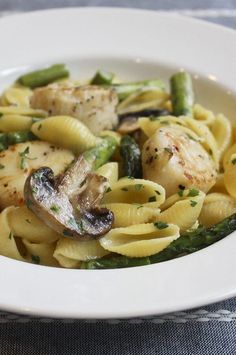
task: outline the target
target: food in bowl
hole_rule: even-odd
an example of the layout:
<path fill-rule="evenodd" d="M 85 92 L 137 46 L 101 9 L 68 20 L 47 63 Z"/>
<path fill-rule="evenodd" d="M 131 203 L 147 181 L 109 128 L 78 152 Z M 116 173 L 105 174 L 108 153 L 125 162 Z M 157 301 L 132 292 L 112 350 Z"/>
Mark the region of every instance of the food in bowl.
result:
<path fill-rule="evenodd" d="M 71 268 L 102 269 L 146 265 L 171 259 L 200 250 L 236 230 L 236 132 L 232 123 L 222 114 L 216 114 L 195 102 L 191 76 L 185 72 L 178 72 L 171 77 L 169 94 L 160 78 L 128 83 L 121 82 L 111 73 L 99 71 L 88 82 L 80 82 L 69 79 L 69 72 L 64 65 L 59 64 L 21 76 L 12 86 L 4 91 L 1 97 L 0 114 L 0 255 L 44 265 Z"/>

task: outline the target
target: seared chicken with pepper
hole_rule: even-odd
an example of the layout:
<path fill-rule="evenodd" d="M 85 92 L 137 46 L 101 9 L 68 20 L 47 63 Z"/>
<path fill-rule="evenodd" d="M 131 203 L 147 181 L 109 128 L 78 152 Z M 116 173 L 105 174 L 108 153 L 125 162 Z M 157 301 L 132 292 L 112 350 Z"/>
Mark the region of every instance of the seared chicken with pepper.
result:
<path fill-rule="evenodd" d="M 190 138 L 181 129 L 170 127 L 162 127 L 155 132 L 146 142 L 143 147 L 142 156 L 143 174 L 145 179 L 148 179 L 158 183 L 166 189 L 167 197 L 175 193 L 179 190 L 179 186 L 181 185 L 187 188 L 196 187 L 206 193 L 215 183 L 217 174 L 213 160 L 201 145 L 201 144 Z"/>
<path fill-rule="evenodd" d="M 102 130 L 108 130 L 114 128 L 117 124 L 118 120 L 115 111 L 118 100 L 116 92 L 114 90 L 105 88 L 101 86 L 88 85 L 78 86 L 68 83 L 61 84 L 57 83 L 35 89 L 31 101 L 32 108 L 40 108 L 46 111 L 51 115 L 67 115 L 76 118 L 85 124 L 95 135 L 99 134 Z"/>

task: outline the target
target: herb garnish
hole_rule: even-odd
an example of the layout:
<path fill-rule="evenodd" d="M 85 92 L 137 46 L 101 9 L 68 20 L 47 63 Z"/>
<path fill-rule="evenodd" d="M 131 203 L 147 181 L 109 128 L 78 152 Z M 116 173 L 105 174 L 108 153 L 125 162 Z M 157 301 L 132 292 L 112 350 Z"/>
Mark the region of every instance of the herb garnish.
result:
<path fill-rule="evenodd" d="M 170 154 L 173 154 L 172 149 L 168 147 L 165 147 L 164 150 Z"/>
<path fill-rule="evenodd" d="M 162 230 L 160 229 L 164 229 L 168 227 L 168 224 L 164 222 L 160 221 L 159 222 L 155 222 L 154 225 L 156 228 Z"/>
<path fill-rule="evenodd" d="M 9 239 L 11 240 L 13 236 L 13 234 L 14 233 L 10 232 L 8 238 Z"/>
<path fill-rule="evenodd" d="M 124 188 L 126 187 L 122 188 L 121 189 L 121 190 L 127 192 L 128 190 L 128 188 Z"/>
<path fill-rule="evenodd" d="M 195 207 L 197 205 L 197 201 L 190 200 L 190 203 L 191 207 Z"/>
<path fill-rule="evenodd" d="M 18 153 L 21 158 L 20 163 L 20 167 L 21 169 L 25 169 L 26 167 L 26 159 L 33 160 L 37 159 L 36 157 L 34 158 L 30 158 L 28 157 L 29 151 L 29 146 L 22 152 L 20 152 Z"/>
<path fill-rule="evenodd" d="M 4 165 L 0 164 L 0 169 L 4 169 L 6 167 Z"/>
<path fill-rule="evenodd" d="M 52 206 L 51 204 L 50 210 L 56 213 L 58 213 L 60 211 L 60 207 L 55 204 L 53 204 Z"/>
<path fill-rule="evenodd" d="M 236 158 L 235 158 L 230 162 L 234 165 L 236 164 Z"/>
<path fill-rule="evenodd" d="M 142 189 L 143 185 L 144 184 L 135 184 L 134 187 L 135 191 L 140 191 Z"/>
<path fill-rule="evenodd" d="M 151 196 L 150 198 L 149 196 L 148 202 L 155 202 L 156 200 L 156 196 Z"/>
<path fill-rule="evenodd" d="M 112 190 L 109 186 L 106 191 L 106 193 L 113 191 Z"/>
<path fill-rule="evenodd" d="M 190 197 L 194 197 L 199 195 L 199 190 L 192 188 L 194 189 L 190 189 L 188 195 L 186 196 Z"/>
<path fill-rule="evenodd" d="M 40 257 L 36 255 L 31 255 L 32 262 L 36 264 L 39 264 L 40 262 Z"/>

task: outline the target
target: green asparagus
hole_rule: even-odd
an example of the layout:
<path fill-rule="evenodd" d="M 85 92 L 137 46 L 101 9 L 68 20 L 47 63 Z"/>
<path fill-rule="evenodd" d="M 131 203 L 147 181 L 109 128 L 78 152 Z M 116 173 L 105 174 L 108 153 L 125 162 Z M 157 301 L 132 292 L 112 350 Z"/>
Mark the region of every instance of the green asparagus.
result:
<path fill-rule="evenodd" d="M 159 89 L 164 91 L 165 90 L 165 86 L 163 82 L 161 80 L 157 79 L 155 80 L 148 80 L 130 83 L 126 83 L 112 84 L 111 88 L 114 88 L 118 95 L 119 100 L 121 101 L 128 97 L 130 95 L 134 93 L 139 90 L 150 88 L 151 89 Z"/>
<path fill-rule="evenodd" d="M 93 78 L 92 79 L 90 83 L 93 85 L 109 85 L 111 84 L 114 77 L 114 74 L 109 72 L 103 71 L 97 71 L 97 72 Z"/>
<path fill-rule="evenodd" d="M 0 151 L 2 151 L 8 148 L 9 145 L 13 145 L 19 143 L 30 141 L 37 139 L 37 138 L 32 132 L 28 131 L 15 131 L 17 132 L 0 133 Z"/>
<path fill-rule="evenodd" d="M 191 78 L 189 74 L 185 72 L 178 72 L 172 76 L 170 80 L 171 90 L 172 103 L 173 109 L 173 113 L 175 116 L 179 116 L 183 115 L 191 117 L 193 117 L 193 111 L 194 95 L 192 86 L 192 82 Z"/>
<path fill-rule="evenodd" d="M 117 146 L 117 142 L 114 137 L 109 136 L 105 136 L 107 137 L 103 137 L 102 142 L 96 146 L 84 152 L 83 154 L 86 160 L 92 164 L 94 170 L 98 169 L 101 166 L 106 163 L 113 154 Z"/>
<path fill-rule="evenodd" d="M 69 76 L 69 71 L 66 69 L 64 64 L 57 64 L 48 68 L 31 72 L 20 77 L 18 80 L 19 83 L 32 89 L 38 87 L 47 85 L 59 79 L 66 78 Z"/>
<path fill-rule="evenodd" d="M 133 138 L 128 135 L 122 137 L 121 141 L 120 150 L 120 154 L 122 158 L 123 162 L 123 165 L 124 175 L 136 178 L 142 178 L 142 172 L 141 153 L 140 148 Z"/>
<path fill-rule="evenodd" d="M 146 265 L 165 261 L 198 251 L 222 239 L 230 234 L 236 230 L 236 212 L 229 217 L 209 228 L 201 227 L 193 231 L 184 233 L 176 240 L 171 243 L 167 248 L 160 252 L 149 257 L 143 258 L 130 258 L 123 256 L 117 256 L 105 259 L 101 259 L 93 260 L 86 262 L 82 263 L 82 268 L 89 269 L 96 269 L 119 268 L 137 266 Z"/>

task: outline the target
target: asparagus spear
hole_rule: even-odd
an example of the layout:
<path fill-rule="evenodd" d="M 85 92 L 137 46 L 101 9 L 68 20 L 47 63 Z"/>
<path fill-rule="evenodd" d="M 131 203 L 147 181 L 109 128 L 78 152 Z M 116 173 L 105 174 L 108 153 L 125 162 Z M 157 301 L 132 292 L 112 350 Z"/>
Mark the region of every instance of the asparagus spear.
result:
<path fill-rule="evenodd" d="M 116 139 L 110 136 L 105 136 L 107 137 L 103 137 L 102 142 L 96 146 L 84 152 L 83 154 L 86 160 L 93 164 L 93 168 L 96 170 L 97 169 L 101 166 L 106 163 L 113 154 L 117 146 L 117 142 Z"/>
<path fill-rule="evenodd" d="M 89 269 L 100 269 L 115 268 L 128 267 L 152 264 L 169 260 L 180 256 L 185 254 L 189 254 L 202 249 L 222 239 L 228 235 L 236 230 L 236 213 L 209 228 L 201 227 L 191 232 L 187 232 L 182 235 L 176 240 L 171 243 L 167 248 L 160 252 L 156 254 L 146 258 L 129 258 L 124 256 L 120 256 L 112 257 L 108 259 L 101 259 L 93 260 L 86 262 L 82 263 L 82 268 Z"/>
<path fill-rule="evenodd" d="M 30 141 L 37 139 L 37 138 L 32 132 L 28 131 L 15 131 L 17 132 L 0 133 L 0 151 L 7 149 L 9 145 L 13 145 L 19 143 Z"/>
<path fill-rule="evenodd" d="M 111 84 L 114 77 L 114 74 L 109 72 L 103 71 L 97 71 L 97 72 L 93 78 L 92 79 L 90 83 L 93 85 L 109 85 Z"/>
<path fill-rule="evenodd" d="M 170 80 L 171 90 L 173 113 L 176 116 L 187 115 L 185 116 L 193 117 L 193 111 L 194 95 L 193 91 L 191 78 L 189 74 L 185 72 L 178 72 L 172 76 Z"/>
<path fill-rule="evenodd" d="M 133 138 L 128 135 L 122 137 L 121 141 L 120 150 L 120 154 L 123 160 L 123 165 L 124 175 L 136 178 L 142 178 L 142 170 L 141 157 L 141 153 L 140 149 L 138 145 Z"/>
<path fill-rule="evenodd" d="M 55 64 L 57 65 L 52 65 L 51 67 L 44 69 L 31 72 L 22 76 L 18 79 L 18 82 L 23 85 L 29 87 L 33 89 L 40 86 L 44 86 L 55 81 L 56 80 L 68 77 L 70 72 L 66 69 L 64 64 Z"/>
<path fill-rule="evenodd" d="M 165 90 L 165 86 L 163 82 L 161 80 L 157 79 L 155 80 L 148 80 L 130 83 L 128 83 L 112 84 L 112 86 L 116 91 L 118 95 L 119 100 L 121 101 L 128 97 L 130 95 L 141 89 L 153 88 L 157 88 L 164 91 Z"/>

